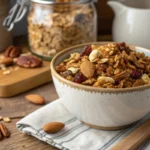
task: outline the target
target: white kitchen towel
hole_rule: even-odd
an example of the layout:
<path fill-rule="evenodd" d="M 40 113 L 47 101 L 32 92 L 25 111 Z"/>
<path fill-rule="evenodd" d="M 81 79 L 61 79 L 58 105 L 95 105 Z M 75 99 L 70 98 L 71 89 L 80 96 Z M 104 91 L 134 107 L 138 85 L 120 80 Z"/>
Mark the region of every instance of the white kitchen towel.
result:
<path fill-rule="evenodd" d="M 61 104 L 59 100 L 57 100 L 43 107 L 24 118 L 17 123 L 17 127 L 21 132 L 26 133 L 35 137 L 53 146 L 63 150 L 109 150 L 111 147 L 129 134 L 139 126 L 150 118 L 150 114 L 146 115 L 143 119 L 138 122 L 130 127 L 129 128 L 117 131 L 105 131 L 93 129 L 83 124 L 69 113 L 65 107 Z M 44 132 L 42 128 L 44 124 L 48 123 L 49 122 L 55 122 L 53 121 L 61 122 L 65 123 L 65 128 L 59 132 L 55 134 L 48 134 Z M 140 150 L 150 150 L 150 141 L 144 145 L 141 146 Z"/>

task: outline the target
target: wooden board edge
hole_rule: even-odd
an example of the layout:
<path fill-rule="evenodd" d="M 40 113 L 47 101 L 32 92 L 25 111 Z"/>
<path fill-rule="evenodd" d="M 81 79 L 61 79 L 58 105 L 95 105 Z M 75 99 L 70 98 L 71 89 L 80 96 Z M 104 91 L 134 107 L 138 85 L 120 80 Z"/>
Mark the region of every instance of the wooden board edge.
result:
<path fill-rule="evenodd" d="M 11 97 L 12 97 L 19 94 L 30 90 L 41 85 L 48 83 L 52 81 L 52 79 L 51 75 L 50 70 L 47 71 L 27 79 L 21 82 L 16 83 L 14 84 L 8 85 L 4 87 L 5 86 L 0 87 L 0 97 L 6 98 Z"/>

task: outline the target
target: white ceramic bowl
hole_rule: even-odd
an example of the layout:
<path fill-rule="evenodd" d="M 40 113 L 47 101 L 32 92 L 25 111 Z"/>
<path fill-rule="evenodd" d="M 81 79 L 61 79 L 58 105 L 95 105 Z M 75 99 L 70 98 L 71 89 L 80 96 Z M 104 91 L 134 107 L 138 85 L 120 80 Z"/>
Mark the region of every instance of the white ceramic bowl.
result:
<path fill-rule="evenodd" d="M 61 101 L 71 113 L 84 123 L 94 128 L 108 130 L 113 130 L 120 129 L 129 125 L 139 120 L 143 117 L 150 112 L 150 85 L 146 85 L 138 87 L 122 89 L 107 89 L 88 86 L 78 84 L 67 80 L 62 77 L 56 72 L 55 67 L 59 64 L 72 53 L 77 51 L 81 51 L 86 44 L 83 44 L 78 46 L 73 47 L 61 52 L 52 59 L 51 66 L 51 70 L 53 79 L 56 89 Z M 140 52 L 144 52 L 145 54 L 150 56 L 150 51 L 141 47 L 129 46 Z M 102 45 L 107 43 L 105 42 L 93 43 Z M 88 44 L 93 44 L 92 42 Z"/>

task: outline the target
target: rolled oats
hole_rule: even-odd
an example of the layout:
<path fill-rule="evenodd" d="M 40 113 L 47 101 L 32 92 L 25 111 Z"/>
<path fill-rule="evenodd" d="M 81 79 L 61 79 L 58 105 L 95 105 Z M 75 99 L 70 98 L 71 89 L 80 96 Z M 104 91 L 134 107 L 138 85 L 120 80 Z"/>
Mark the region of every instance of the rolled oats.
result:
<path fill-rule="evenodd" d="M 91 7 L 87 4 L 81 4 L 74 6 L 62 5 L 46 6 L 38 4 L 33 4 L 33 8 L 29 14 L 28 19 L 28 31 L 30 48 L 33 53 L 43 56 L 48 57 L 54 56 L 56 53 L 68 47 L 87 42 L 95 41 L 96 40 L 96 36 L 94 18 L 94 12 L 92 7 Z"/>
<path fill-rule="evenodd" d="M 121 43 L 113 44 L 112 43 L 105 45 L 101 46 L 97 45 L 91 45 L 85 46 L 85 47 L 81 53 L 75 53 L 71 54 L 69 58 L 65 59 L 60 65 L 56 66 L 56 70 L 60 75 L 68 80 L 81 84 L 95 87 L 104 88 L 127 88 L 140 86 L 148 84 L 150 84 L 150 57 L 146 56 L 142 53 L 136 52 L 137 51 L 130 49 L 125 43 Z"/>

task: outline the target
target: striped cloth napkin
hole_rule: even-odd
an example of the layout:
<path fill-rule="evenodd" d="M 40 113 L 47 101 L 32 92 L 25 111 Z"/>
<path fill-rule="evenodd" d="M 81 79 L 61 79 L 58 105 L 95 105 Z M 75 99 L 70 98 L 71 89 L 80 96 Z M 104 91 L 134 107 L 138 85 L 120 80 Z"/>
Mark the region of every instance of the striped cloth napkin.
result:
<path fill-rule="evenodd" d="M 146 115 L 143 119 L 130 127 L 129 128 L 117 131 L 105 131 L 93 129 L 83 124 L 69 113 L 65 107 L 61 104 L 59 100 L 57 100 L 43 107 L 24 118 L 17 123 L 17 127 L 21 132 L 26 133 L 35 137 L 53 146 L 63 150 L 110 150 L 111 147 L 129 134 L 136 128 L 146 121 L 146 120 L 150 119 L 150 114 Z M 42 126 L 47 123 L 49 122 L 53 122 L 55 121 L 61 122 L 65 123 L 65 128 L 59 132 L 55 134 L 48 134 L 43 131 Z M 150 150 L 150 141 L 144 145 L 141 146 L 140 150 Z"/>

